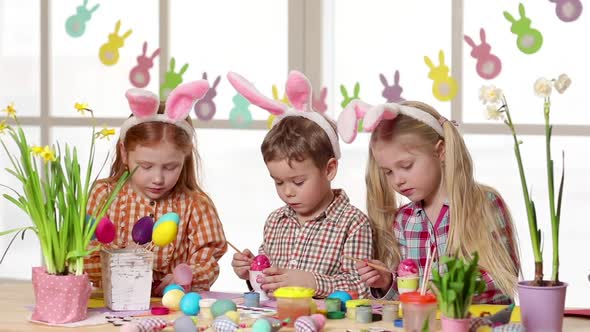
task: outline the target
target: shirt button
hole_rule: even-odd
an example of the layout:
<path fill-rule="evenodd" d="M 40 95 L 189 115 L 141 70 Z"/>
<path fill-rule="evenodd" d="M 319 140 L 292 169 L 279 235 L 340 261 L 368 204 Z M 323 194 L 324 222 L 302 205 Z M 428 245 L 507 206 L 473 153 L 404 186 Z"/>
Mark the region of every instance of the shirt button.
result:
<path fill-rule="evenodd" d="M 153 215 L 155 214 L 151 213 L 150 212 L 149 217 L 153 218 L 155 216 Z"/>
<path fill-rule="evenodd" d="M 295 266 L 296 266 L 297 262 L 297 261 L 298 260 L 294 259 L 290 261 L 290 265 Z"/>
<path fill-rule="evenodd" d="M 155 204 L 155 201 L 150 201 L 149 205 L 150 204 L 152 206 L 156 205 Z"/>

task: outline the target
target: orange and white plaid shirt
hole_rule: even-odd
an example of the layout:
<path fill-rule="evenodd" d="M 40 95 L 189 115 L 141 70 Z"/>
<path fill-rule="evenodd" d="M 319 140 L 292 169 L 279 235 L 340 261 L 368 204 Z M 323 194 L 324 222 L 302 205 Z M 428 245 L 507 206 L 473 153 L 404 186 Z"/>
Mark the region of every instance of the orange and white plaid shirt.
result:
<path fill-rule="evenodd" d="M 337 290 L 344 290 L 357 295 L 362 298 L 367 297 L 368 289 L 356 270 L 354 261 L 342 257 L 350 256 L 362 259 L 371 259 L 373 250 L 371 225 L 366 215 L 351 204 L 343 190 L 334 190 L 335 197 L 333 201 L 324 212 L 314 219 L 300 224 L 293 209 L 287 205 L 270 214 L 264 227 L 264 242 L 260 247 L 259 252 L 268 256 L 272 265 L 282 268 L 305 270 L 314 274 L 317 286 L 315 296 L 322 298 Z"/>
<path fill-rule="evenodd" d="M 222 226 L 212 202 L 205 195 L 197 193 L 173 193 L 166 198 L 155 201 L 144 198 L 133 190 L 130 185 L 126 184 L 115 199 L 106 214 L 116 226 L 115 240 L 110 245 L 121 248 L 133 244 L 132 235 L 132 229 L 136 221 L 142 217 L 151 216 L 156 222 L 159 217 L 169 212 L 176 212 L 180 217 L 178 232 L 176 238 L 173 242 L 163 248 L 156 246 L 151 250 L 154 252 L 153 279 L 156 284 L 167 274 L 172 273 L 174 268 L 181 263 L 186 263 L 192 267 L 193 272 L 192 291 L 209 290 L 219 274 L 218 261 L 228 249 Z M 88 205 L 88 214 L 94 214 L 100 203 L 106 199 L 113 187 L 112 185 L 100 180 L 95 186 L 89 198 Z M 85 270 L 88 274 L 91 281 L 98 286 L 101 281 L 101 271 L 100 254 L 98 250 L 85 259 Z M 96 240 L 91 242 L 90 248 L 100 244 Z"/>

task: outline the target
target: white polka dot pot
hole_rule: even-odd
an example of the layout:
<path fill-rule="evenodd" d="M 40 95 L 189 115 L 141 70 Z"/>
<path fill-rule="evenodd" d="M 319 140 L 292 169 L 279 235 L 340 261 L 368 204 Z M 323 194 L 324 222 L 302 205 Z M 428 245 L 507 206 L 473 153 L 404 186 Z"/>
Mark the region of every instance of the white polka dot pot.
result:
<path fill-rule="evenodd" d="M 47 274 L 45 268 L 41 267 L 34 267 L 33 270 L 32 280 L 35 298 L 35 308 L 31 318 L 37 321 L 41 321 L 51 323 L 69 323 L 84 320 L 87 316 L 87 308 L 88 302 L 91 292 L 91 286 L 87 274 L 80 276 L 70 275 L 60 276 Z"/>

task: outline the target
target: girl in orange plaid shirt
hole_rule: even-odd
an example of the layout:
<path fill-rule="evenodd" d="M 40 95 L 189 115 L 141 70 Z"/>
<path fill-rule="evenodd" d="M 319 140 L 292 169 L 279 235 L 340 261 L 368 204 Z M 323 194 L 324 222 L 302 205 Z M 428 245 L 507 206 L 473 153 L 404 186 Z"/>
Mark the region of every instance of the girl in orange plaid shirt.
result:
<path fill-rule="evenodd" d="M 197 81 L 181 85 L 171 92 L 164 106 L 155 94 L 141 89 L 132 89 L 125 93 L 133 114 L 122 125 L 114 162 L 109 177 L 98 181 L 93 189 L 88 201 L 88 213 L 92 214 L 106 198 L 118 180 L 126 170 L 135 170 L 129 181 L 120 192 L 108 210 L 107 215 L 115 224 L 116 234 L 111 246 L 121 248 L 133 245 L 132 228 L 138 219 L 148 216 L 155 220 L 169 212 L 176 212 L 180 217 L 176 238 L 167 247 L 154 247 L 153 282 L 153 295 L 161 295 L 163 288 L 173 281 L 172 273 L 177 264 L 186 263 L 192 267 L 192 291 L 208 290 L 217 278 L 219 273 L 218 261 L 227 250 L 223 229 L 213 202 L 198 184 L 196 170 L 199 161 L 194 142 L 194 129 L 188 115 L 195 101 L 203 97 L 209 87 L 207 81 Z M 85 260 L 85 269 L 96 286 L 101 282 L 101 268 L 99 252 L 95 252 Z M 99 245 L 95 241 L 92 246 Z"/>

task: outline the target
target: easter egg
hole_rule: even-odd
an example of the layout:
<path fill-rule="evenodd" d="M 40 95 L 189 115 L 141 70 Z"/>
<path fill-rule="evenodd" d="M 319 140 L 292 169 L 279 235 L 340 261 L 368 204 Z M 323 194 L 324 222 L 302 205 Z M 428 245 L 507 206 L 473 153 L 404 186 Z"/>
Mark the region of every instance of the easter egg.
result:
<path fill-rule="evenodd" d="M 271 332 L 271 325 L 269 321 L 265 319 L 257 319 L 252 326 L 252 331 L 255 332 Z"/>
<path fill-rule="evenodd" d="M 329 295 L 328 298 L 336 298 L 341 300 L 341 311 L 346 311 L 346 303 L 347 301 L 352 299 L 352 296 L 348 293 L 346 291 L 338 290 Z"/>
<path fill-rule="evenodd" d="M 183 296 L 180 302 L 180 310 L 186 315 L 193 316 L 198 314 L 200 310 L 199 303 L 200 299 L 201 301 L 201 296 L 197 293 L 193 292 L 189 292 Z"/>
<path fill-rule="evenodd" d="M 162 303 L 163 305 L 171 310 L 179 310 L 180 306 L 181 299 L 185 296 L 185 292 L 177 289 L 172 289 L 165 294 L 162 299 Z"/>
<path fill-rule="evenodd" d="M 231 311 L 227 311 L 224 315 L 232 320 L 234 323 L 239 324 L 240 320 L 240 315 L 237 311 L 229 310 Z"/>
<path fill-rule="evenodd" d="M 163 295 L 165 294 L 169 291 L 175 289 L 179 290 L 184 292 L 184 288 L 181 286 L 177 284 L 169 284 L 169 285 L 165 287 L 163 291 Z"/>
<path fill-rule="evenodd" d="M 173 221 L 177 226 L 179 223 L 180 219 L 178 214 L 174 212 L 170 212 L 161 216 L 155 224 L 153 225 L 154 229 L 162 223 L 168 221 Z"/>
<path fill-rule="evenodd" d="M 172 221 L 166 221 L 155 227 L 152 236 L 152 240 L 154 244 L 162 247 L 167 245 L 173 241 L 176 237 L 178 228 L 177 229 L 177 224 Z"/>
<path fill-rule="evenodd" d="M 104 244 L 110 243 L 114 240 L 116 231 L 115 226 L 111 220 L 107 217 L 103 217 L 99 222 L 95 230 L 95 234 L 98 241 Z"/>
<path fill-rule="evenodd" d="M 188 265 L 185 263 L 181 263 L 175 267 L 173 272 L 174 280 L 177 284 L 182 285 L 189 285 L 191 284 L 193 275 L 192 274 L 192 268 Z"/>
<path fill-rule="evenodd" d="M 302 316 L 298 318 L 297 318 L 294 324 L 295 330 L 297 332 L 316 332 L 320 330 L 313 319 L 311 317 L 307 316 Z"/>
<path fill-rule="evenodd" d="M 250 270 L 255 271 L 261 271 L 265 269 L 270 267 L 271 265 L 270 261 L 266 255 L 258 255 L 256 256 L 255 256 L 251 263 Z"/>
<path fill-rule="evenodd" d="M 174 331 L 177 332 L 197 332 L 197 328 L 193 320 L 188 316 L 181 316 L 174 321 Z"/>
<path fill-rule="evenodd" d="M 237 307 L 235 303 L 233 301 L 229 300 L 217 300 L 211 307 L 211 312 L 213 316 L 214 317 L 223 316 L 226 312 L 231 311 L 237 311 Z"/>
<path fill-rule="evenodd" d="M 148 216 L 139 219 L 135 224 L 132 230 L 132 235 L 133 241 L 141 245 L 150 242 L 152 239 L 152 232 L 154 223 L 152 218 Z"/>
<path fill-rule="evenodd" d="M 325 326 L 326 320 L 326 316 L 325 316 L 321 314 L 312 314 L 310 317 L 315 321 L 316 325 L 320 330 Z"/>

